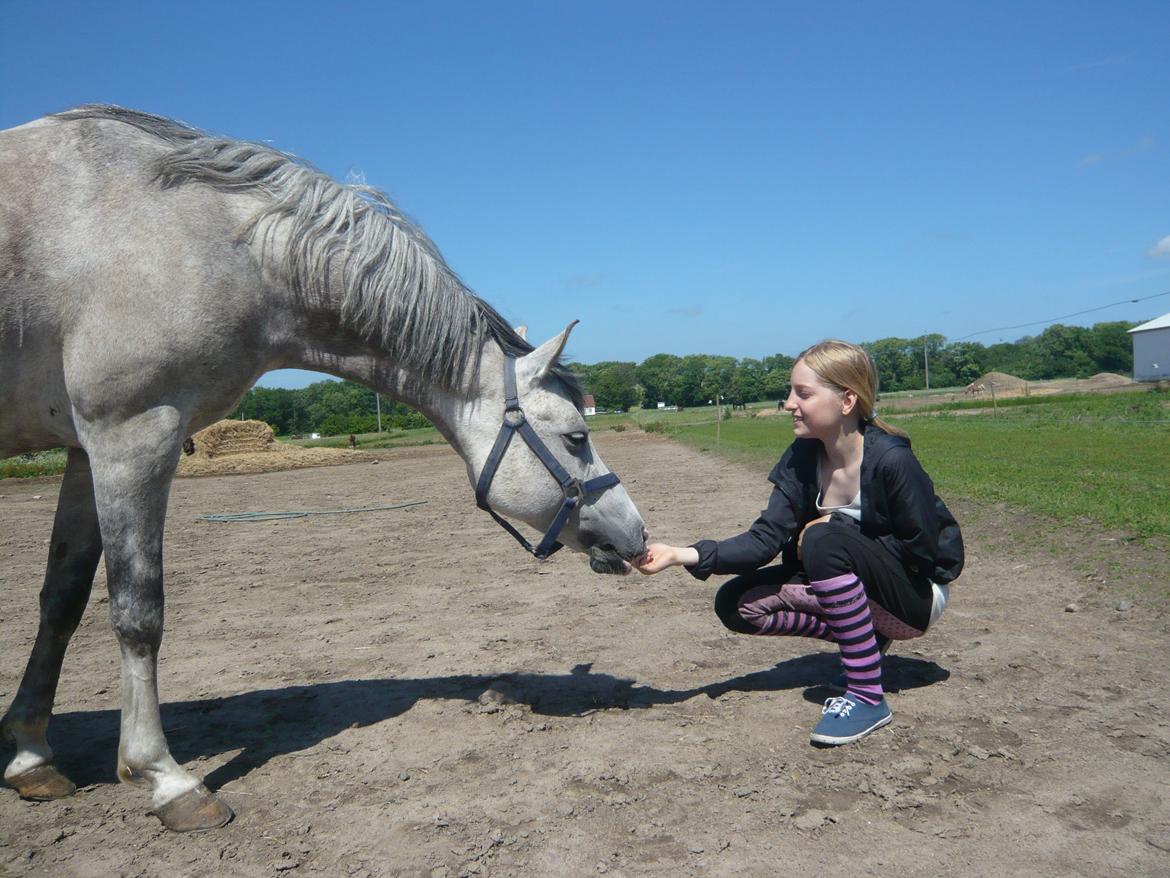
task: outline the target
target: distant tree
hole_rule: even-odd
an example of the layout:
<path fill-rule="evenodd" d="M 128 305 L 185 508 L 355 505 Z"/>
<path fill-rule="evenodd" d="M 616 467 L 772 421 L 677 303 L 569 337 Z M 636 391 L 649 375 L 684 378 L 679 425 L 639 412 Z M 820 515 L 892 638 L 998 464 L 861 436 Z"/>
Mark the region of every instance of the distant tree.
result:
<path fill-rule="evenodd" d="M 709 395 L 706 384 L 707 374 L 707 356 L 699 354 L 683 356 L 675 383 L 672 389 L 676 404 L 691 406 L 706 404 L 707 400 L 713 398 L 713 389 Z"/>
<path fill-rule="evenodd" d="M 1088 351 L 1089 330 L 1081 327 L 1056 324 L 1047 328 L 1035 340 L 1036 351 L 1035 368 L 1037 379 L 1047 379 L 1063 377 L 1088 377 L 1094 373 L 1094 363 Z"/>
<path fill-rule="evenodd" d="M 587 385 L 599 407 L 611 410 L 619 408 L 628 409 L 640 402 L 641 396 L 637 380 L 635 363 L 630 362 L 610 362 L 599 366 L 594 372 Z"/>
<path fill-rule="evenodd" d="M 636 379 L 643 387 L 645 404 L 654 408 L 659 401 L 671 404 L 678 404 L 679 400 L 674 396 L 678 383 L 678 376 L 681 369 L 681 358 L 672 354 L 661 353 L 649 357 L 636 367 Z"/>
<path fill-rule="evenodd" d="M 1096 323 L 1090 330 L 1088 338 L 1089 354 L 1094 364 L 1094 372 L 1110 372 L 1128 374 L 1133 372 L 1133 343 L 1128 331 L 1138 324 L 1124 321 Z"/>
<path fill-rule="evenodd" d="M 731 379 L 731 385 L 728 390 L 728 395 L 735 404 L 743 404 L 756 401 L 764 398 L 764 385 L 765 373 L 763 361 L 751 358 L 745 358 L 737 361 Z"/>
<path fill-rule="evenodd" d="M 914 354 L 916 344 L 909 339 L 888 337 L 876 341 L 863 343 L 862 347 L 869 352 L 878 373 L 880 386 L 883 390 L 891 392 L 923 386 L 921 347 L 916 361 Z M 915 386 L 916 371 L 919 383 Z"/>
<path fill-rule="evenodd" d="M 732 394 L 735 373 L 737 368 L 737 361 L 733 356 L 705 355 L 703 359 L 703 377 L 700 383 L 699 399 L 689 404 L 701 404 L 710 399 L 714 399 L 717 393 L 727 400 Z"/>
<path fill-rule="evenodd" d="M 762 398 L 773 399 L 782 399 L 787 397 L 791 378 L 791 370 L 795 362 L 793 357 L 781 354 L 765 357 L 762 364 L 764 371 L 762 379 Z"/>
<path fill-rule="evenodd" d="M 1030 379 L 1037 377 L 1032 374 L 1034 357 L 1033 350 L 1033 339 L 1026 337 L 1014 343 L 998 343 L 988 346 L 985 353 L 985 359 L 986 367 L 983 372 L 995 371 Z"/>
<path fill-rule="evenodd" d="M 937 353 L 937 366 L 932 366 L 932 373 L 937 368 L 938 380 L 932 379 L 934 386 L 964 386 L 976 380 L 986 371 L 986 347 L 976 342 L 965 341 L 949 344 Z"/>

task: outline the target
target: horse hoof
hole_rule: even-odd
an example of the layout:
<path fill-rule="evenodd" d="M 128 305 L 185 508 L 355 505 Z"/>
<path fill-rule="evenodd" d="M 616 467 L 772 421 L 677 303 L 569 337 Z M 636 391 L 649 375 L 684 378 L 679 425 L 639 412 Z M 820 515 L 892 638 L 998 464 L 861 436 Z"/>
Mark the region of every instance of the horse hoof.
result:
<path fill-rule="evenodd" d="M 211 830 L 224 826 L 234 818 L 234 812 L 204 786 L 200 785 L 182 794 L 151 812 L 155 816 L 170 830 L 178 832 L 193 832 Z"/>
<path fill-rule="evenodd" d="M 7 783 L 17 791 L 20 798 L 35 801 L 45 801 L 68 797 L 75 792 L 76 786 L 51 764 L 46 763 L 28 770 L 11 778 L 6 779 Z"/>

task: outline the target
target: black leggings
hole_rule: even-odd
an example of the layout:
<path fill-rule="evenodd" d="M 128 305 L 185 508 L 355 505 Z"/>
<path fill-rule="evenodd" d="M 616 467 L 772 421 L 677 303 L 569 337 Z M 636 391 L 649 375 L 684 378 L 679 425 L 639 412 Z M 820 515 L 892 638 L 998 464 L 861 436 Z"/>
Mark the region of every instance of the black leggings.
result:
<path fill-rule="evenodd" d="M 727 628 L 738 633 L 755 634 L 758 630 L 741 616 L 741 602 L 746 592 L 760 586 L 781 586 L 803 575 L 813 582 L 851 573 L 863 582 L 867 597 L 905 624 L 919 631 L 925 631 L 929 624 L 933 600 L 932 586 L 927 579 L 912 580 L 900 562 L 876 541 L 864 536 L 856 526 L 831 521 L 809 527 L 805 533 L 802 545 L 803 562 L 793 562 L 770 566 L 730 580 L 721 586 L 715 597 L 715 612 Z"/>

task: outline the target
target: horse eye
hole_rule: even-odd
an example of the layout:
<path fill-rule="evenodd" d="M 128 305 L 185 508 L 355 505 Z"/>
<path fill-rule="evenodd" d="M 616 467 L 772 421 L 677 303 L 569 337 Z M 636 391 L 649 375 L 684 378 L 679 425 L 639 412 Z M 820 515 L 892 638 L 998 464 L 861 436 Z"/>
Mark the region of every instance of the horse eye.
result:
<path fill-rule="evenodd" d="M 564 434 L 564 438 L 572 445 L 577 446 L 583 445 L 588 438 L 588 434 L 585 432 L 571 432 L 573 433 Z"/>

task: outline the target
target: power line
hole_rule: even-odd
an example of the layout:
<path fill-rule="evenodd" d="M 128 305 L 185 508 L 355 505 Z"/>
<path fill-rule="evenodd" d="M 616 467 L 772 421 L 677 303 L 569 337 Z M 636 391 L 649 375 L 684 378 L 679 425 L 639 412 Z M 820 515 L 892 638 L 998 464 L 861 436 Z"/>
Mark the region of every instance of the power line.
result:
<path fill-rule="evenodd" d="M 1122 300 L 1093 308 L 1048 319 L 984 330 L 972 333 L 958 338 L 948 339 L 948 343 L 966 340 L 979 335 L 1016 329 L 1050 323 L 1099 311 L 1125 304 L 1136 303 L 1170 295 L 1170 290 L 1138 298 Z"/>

